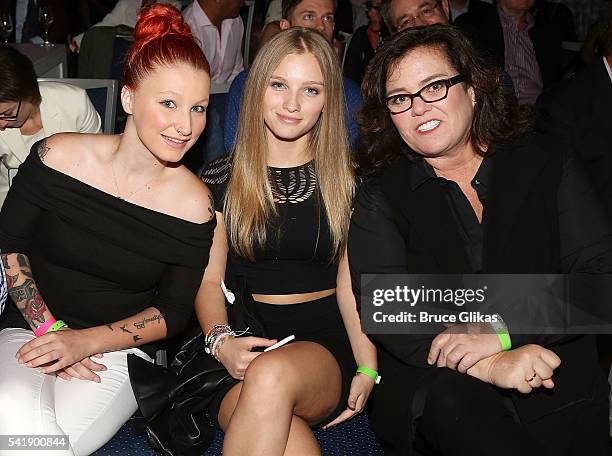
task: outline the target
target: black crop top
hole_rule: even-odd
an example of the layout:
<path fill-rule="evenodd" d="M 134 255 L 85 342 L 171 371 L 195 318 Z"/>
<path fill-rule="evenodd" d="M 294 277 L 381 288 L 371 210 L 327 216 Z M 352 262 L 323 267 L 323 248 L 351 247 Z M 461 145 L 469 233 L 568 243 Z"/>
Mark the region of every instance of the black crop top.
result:
<path fill-rule="evenodd" d="M 324 207 L 320 198 L 314 161 L 301 166 L 289 168 L 267 168 L 278 213 L 278 219 L 268 224 L 266 245 L 262 248 L 255 249 L 255 263 L 238 255 L 230 245 L 228 259 L 228 271 L 238 276 L 244 277 L 251 292 L 261 294 L 286 294 L 303 293 L 335 288 L 338 264 L 330 260 L 332 247 L 330 231 Z M 209 163 L 202 174 L 202 179 L 210 188 L 214 196 L 217 210 L 222 211 L 226 188 L 229 180 L 231 159 L 229 155 Z"/>
<path fill-rule="evenodd" d="M 33 275 L 41 295 L 56 318 L 64 320 L 71 328 L 79 329 L 106 324 L 129 317 L 149 307 L 156 307 L 165 319 L 168 337 L 179 333 L 187 324 L 193 313 L 194 300 L 206 266 L 216 220 L 197 224 L 139 206 L 113 196 L 45 165 L 36 152 L 37 144 L 21 166 L 0 213 L 0 248 L 3 253 L 23 253 L 29 257 Z M 9 306 L 0 323 L 0 327 L 29 327 L 15 306 Z M 154 353 L 154 346 L 149 344 L 139 347 L 149 354 Z"/>

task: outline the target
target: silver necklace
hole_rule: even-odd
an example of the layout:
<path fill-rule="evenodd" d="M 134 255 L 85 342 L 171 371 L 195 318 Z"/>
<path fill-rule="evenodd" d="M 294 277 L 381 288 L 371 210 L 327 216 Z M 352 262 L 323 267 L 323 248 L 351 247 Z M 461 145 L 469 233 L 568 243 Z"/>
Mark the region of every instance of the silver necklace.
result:
<path fill-rule="evenodd" d="M 155 176 L 136 189 L 126 195 L 121 196 L 116 177 L 114 169 L 114 162 L 111 162 L 111 169 L 115 187 L 116 191 L 116 198 L 122 200 L 126 200 L 142 190 L 150 184 L 160 176 Z"/>

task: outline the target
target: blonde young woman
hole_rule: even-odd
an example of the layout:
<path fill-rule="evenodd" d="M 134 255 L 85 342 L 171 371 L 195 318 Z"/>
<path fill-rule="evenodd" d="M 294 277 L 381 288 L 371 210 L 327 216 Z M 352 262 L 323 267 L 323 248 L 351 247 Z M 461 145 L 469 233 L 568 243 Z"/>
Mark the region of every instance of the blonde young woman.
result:
<path fill-rule="evenodd" d="M 259 52 L 247 81 L 236 146 L 231 155 L 213 162 L 203 173 L 203 180 L 209 184 L 216 198 L 217 221 L 210 261 L 196 300 L 196 312 L 213 354 L 239 383 L 220 393 L 208 411 L 225 432 L 224 455 L 247 455 L 321 454 L 310 427 L 318 425 L 332 426 L 351 417 L 362 410 L 374 384 L 376 365 L 375 349 L 361 330 L 347 266 L 345 246 L 355 182 L 347 143 L 341 74 L 333 49 L 320 33 L 304 28 L 292 28 L 278 34 Z M 228 326 L 221 283 L 227 272 L 244 278 L 270 339 L 248 336 L 236 337 Z M 294 342 L 263 354 L 258 351 L 293 333 L 297 337 Z M 357 365 L 361 366 L 365 374 L 356 374 Z"/>

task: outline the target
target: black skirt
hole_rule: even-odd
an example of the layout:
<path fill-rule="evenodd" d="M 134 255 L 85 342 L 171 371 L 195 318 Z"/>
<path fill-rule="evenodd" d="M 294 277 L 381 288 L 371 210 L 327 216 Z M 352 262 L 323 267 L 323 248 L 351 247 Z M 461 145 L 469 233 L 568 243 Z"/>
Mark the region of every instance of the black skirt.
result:
<path fill-rule="evenodd" d="M 332 421 L 343 411 L 347 408 L 351 382 L 356 370 L 356 365 L 350 344 L 338 306 L 335 294 L 330 296 L 299 304 L 280 305 L 255 302 L 255 306 L 265 326 L 268 338 L 280 340 L 294 333 L 297 341 L 309 341 L 317 343 L 326 348 L 335 358 L 340 368 L 342 377 L 342 390 L 340 399 L 334 411 L 320 422 L 312 427 L 322 426 Z M 234 385 L 230 385 L 216 394 L 207 410 L 209 417 L 218 425 L 218 416 L 221 403 L 225 395 Z"/>

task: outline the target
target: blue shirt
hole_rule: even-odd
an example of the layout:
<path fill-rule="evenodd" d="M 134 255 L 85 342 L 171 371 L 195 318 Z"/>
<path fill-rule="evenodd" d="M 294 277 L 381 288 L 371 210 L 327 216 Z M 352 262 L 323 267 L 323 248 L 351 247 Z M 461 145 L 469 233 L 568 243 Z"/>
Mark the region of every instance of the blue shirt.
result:
<path fill-rule="evenodd" d="M 224 144 L 225 148 L 228 152 L 233 150 L 237 129 L 241 103 L 245 84 L 248 73 L 247 69 L 238 74 L 231 84 L 227 98 L 224 122 Z M 345 93 L 345 98 L 347 117 L 347 122 L 349 138 L 352 146 L 356 147 L 359 135 L 358 126 L 356 120 L 356 116 L 357 110 L 362 106 L 363 101 L 358 84 L 350 79 L 343 77 L 343 82 Z"/>

